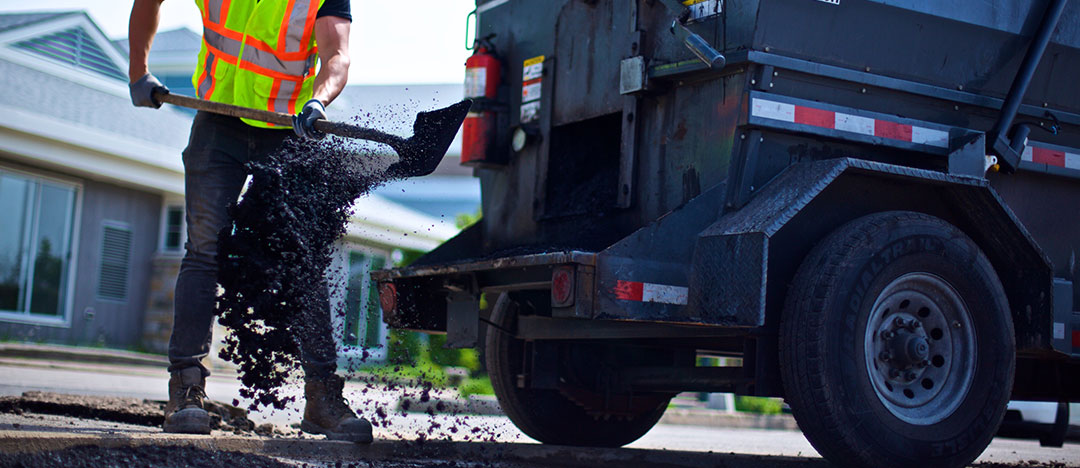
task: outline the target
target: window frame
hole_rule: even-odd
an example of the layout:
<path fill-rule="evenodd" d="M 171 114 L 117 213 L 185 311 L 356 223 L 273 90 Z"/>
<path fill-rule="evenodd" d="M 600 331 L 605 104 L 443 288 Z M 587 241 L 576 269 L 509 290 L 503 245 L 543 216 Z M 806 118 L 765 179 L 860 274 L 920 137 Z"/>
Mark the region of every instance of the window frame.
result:
<path fill-rule="evenodd" d="M 181 256 L 185 254 L 187 238 L 186 203 L 184 199 L 180 198 L 168 198 L 163 201 L 162 206 L 159 226 L 158 247 L 159 253 L 166 255 Z M 181 213 L 180 226 L 180 242 L 178 248 L 174 249 L 167 248 L 166 242 L 168 233 L 168 218 L 169 210 L 173 208 L 179 208 Z"/>
<path fill-rule="evenodd" d="M 67 266 L 67 276 L 62 298 L 63 310 L 62 316 L 52 317 L 26 312 L 21 312 L 6 310 L 0 310 L 0 321 L 11 323 L 29 324 L 62 328 L 70 328 L 72 323 L 76 282 L 79 254 L 84 187 L 81 181 L 74 179 L 43 174 L 14 168 L 0 164 L 0 172 L 9 173 L 30 179 L 35 182 L 43 181 L 70 188 L 74 191 L 73 210 L 68 238 L 70 245 L 70 256 Z M 36 216 L 32 224 L 38 223 Z M 28 272 L 28 277 L 32 277 L 32 272 Z"/>
<path fill-rule="evenodd" d="M 331 321 L 334 332 L 334 340 L 338 355 L 339 366 L 348 363 L 362 367 L 385 361 L 388 355 L 388 327 L 381 318 L 382 311 L 379 310 L 380 317 L 379 324 L 379 343 L 374 347 L 357 346 L 345 344 L 345 318 L 335 312 L 345 305 L 348 293 L 349 268 L 350 254 L 355 252 L 370 258 L 378 257 L 383 259 L 386 265 L 390 265 L 392 261 L 389 252 L 375 247 L 347 240 L 341 239 L 334 244 L 335 250 L 331 264 L 327 272 L 330 291 Z M 361 356 L 366 351 L 368 355 L 367 360 L 362 363 L 350 362 L 350 358 Z M 338 275 L 334 277 L 333 272 L 343 272 Z"/>

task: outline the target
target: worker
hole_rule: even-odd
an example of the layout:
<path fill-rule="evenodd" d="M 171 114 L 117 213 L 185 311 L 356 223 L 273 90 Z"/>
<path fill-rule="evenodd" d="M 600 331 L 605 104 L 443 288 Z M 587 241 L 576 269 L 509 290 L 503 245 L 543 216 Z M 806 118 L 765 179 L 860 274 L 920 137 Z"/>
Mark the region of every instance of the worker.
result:
<path fill-rule="evenodd" d="M 209 434 L 210 418 L 204 407 L 206 377 L 210 374 L 201 361 L 209 354 L 217 284 L 217 234 L 230 221 L 225 208 L 238 197 L 246 178 L 245 163 L 267 157 L 277 150 L 287 138 L 321 138 L 312 123 L 326 117 L 325 109 L 339 94 L 346 84 L 349 65 L 348 42 L 351 20 L 350 0 L 196 0 L 202 16 L 203 27 L 202 44 L 192 82 L 200 99 L 294 115 L 292 129 L 204 112 L 197 112 L 183 157 L 185 176 L 187 243 L 175 290 L 174 323 L 169 346 L 169 400 L 165 410 L 164 432 Z M 323 323 L 311 324 L 326 335 L 303 342 L 301 359 L 305 375 L 305 407 L 301 429 L 306 432 L 326 435 L 329 439 L 366 443 L 372 440 L 371 424 L 351 410 L 343 396 L 343 379 L 336 374 L 336 353 L 328 309 Z M 129 25 L 130 63 L 130 95 L 135 106 L 157 108 L 162 104 L 154 96 L 155 90 L 167 90 L 149 71 L 147 58 L 159 21 L 161 0 L 134 0 Z"/>

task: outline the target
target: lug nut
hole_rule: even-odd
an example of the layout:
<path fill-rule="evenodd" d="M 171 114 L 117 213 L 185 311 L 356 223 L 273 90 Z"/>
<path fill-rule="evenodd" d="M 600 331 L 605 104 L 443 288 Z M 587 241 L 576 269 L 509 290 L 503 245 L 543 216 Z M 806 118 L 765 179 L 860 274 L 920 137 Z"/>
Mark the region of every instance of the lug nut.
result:
<path fill-rule="evenodd" d="M 917 364 L 919 366 L 917 367 L 923 368 L 927 367 L 929 365 L 929 361 L 924 359 Z"/>
<path fill-rule="evenodd" d="M 895 379 L 899 378 L 901 372 L 897 369 L 893 368 L 894 369 L 890 369 L 888 374 L 891 379 Z"/>
<path fill-rule="evenodd" d="M 885 330 L 881 332 L 881 337 L 886 340 L 891 340 L 894 336 L 894 332 L 890 330 Z"/>
<path fill-rule="evenodd" d="M 913 372 L 910 371 L 906 373 L 905 378 L 906 380 L 911 381 L 915 380 L 917 376 L 915 376 L 917 375 Z"/>
<path fill-rule="evenodd" d="M 953 328 L 957 329 L 961 328 L 961 325 L 959 321 L 954 321 L 952 324 Z"/>
<path fill-rule="evenodd" d="M 906 323 L 904 319 L 901 317 L 896 317 L 894 320 L 894 326 L 900 328 L 905 327 Z"/>
<path fill-rule="evenodd" d="M 921 327 L 921 322 L 917 320 L 912 320 L 910 323 L 912 329 L 917 329 Z"/>
<path fill-rule="evenodd" d="M 879 360 L 883 361 L 884 362 L 889 362 L 891 359 L 891 355 L 890 353 L 886 351 L 882 351 L 879 355 Z"/>

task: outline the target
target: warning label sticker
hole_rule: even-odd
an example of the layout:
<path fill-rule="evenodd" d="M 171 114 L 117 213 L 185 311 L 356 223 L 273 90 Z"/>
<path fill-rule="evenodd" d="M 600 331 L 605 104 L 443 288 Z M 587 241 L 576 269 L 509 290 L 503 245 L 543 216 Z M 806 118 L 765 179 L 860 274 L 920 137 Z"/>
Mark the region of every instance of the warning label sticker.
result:
<path fill-rule="evenodd" d="M 520 122 L 523 124 L 532 122 L 538 120 L 541 106 L 539 101 L 536 101 L 522 104 L 520 112 Z"/>
<path fill-rule="evenodd" d="M 542 80 L 532 80 L 534 81 L 527 82 L 523 84 L 522 93 L 522 102 L 530 102 L 538 100 L 541 98 L 541 94 Z"/>
<path fill-rule="evenodd" d="M 523 72 L 523 82 L 525 82 L 536 79 L 541 78 L 543 73 L 543 63 L 546 56 L 539 56 L 524 61 Z"/>
<path fill-rule="evenodd" d="M 522 95 L 522 104 L 520 110 L 520 123 L 524 124 L 533 122 L 539 120 L 541 107 L 541 97 L 544 56 L 537 56 L 524 61 L 523 66 Z"/>
<path fill-rule="evenodd" d="M 721 14 L 723 9 L 723 0 L 683 0 L 682 4 L 689 8 L 690 12 L 690 21 L 701 21 L 712 17 Z"/>

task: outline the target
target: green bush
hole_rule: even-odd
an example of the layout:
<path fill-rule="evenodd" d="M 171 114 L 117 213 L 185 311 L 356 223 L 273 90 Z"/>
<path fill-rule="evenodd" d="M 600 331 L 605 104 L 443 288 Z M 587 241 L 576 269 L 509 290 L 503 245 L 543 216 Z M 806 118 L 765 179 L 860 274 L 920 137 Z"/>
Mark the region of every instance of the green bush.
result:
<path fill-rule="evenodd" d="M 394 329 L 389 332 L 388 341 L 387 360 L 390 364 L 399 365 L 415 365 L 421 356 L 421 346 L 419 334 L 415 332 Z"/>
<path fill-rule="evenodd" d="M 764 414 L 780 414 L 783 406 L 779 400 L 770 398 L 746 396 L 735 396 L 735 408 L 737 411 Z"/>
<path fill-rule="evenodd" d="M 467 398 L 471 395 L 494 395 L 494 391 L 490 379 L 486 376 L 478 378 L 471 378 L 467 379 L 460 385 L 458 389 L 462 398 Z"/>

